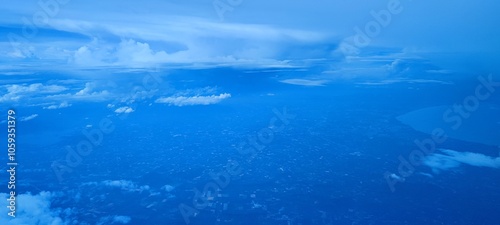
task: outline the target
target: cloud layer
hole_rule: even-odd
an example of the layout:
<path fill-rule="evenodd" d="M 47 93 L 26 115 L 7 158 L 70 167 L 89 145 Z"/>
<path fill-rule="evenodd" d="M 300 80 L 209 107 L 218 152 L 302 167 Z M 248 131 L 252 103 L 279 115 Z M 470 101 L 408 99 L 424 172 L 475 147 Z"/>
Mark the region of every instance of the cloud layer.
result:
<path fill-rule="evenodd" d="M 497 9 L 500 3 L 491 1 L 478 3 L 460 0 L 455 5 L 445 2 L 397 1 L 402 11 L 383 22 L 374 15 L 388 9 L 388 1 L 329 1 L 315 3 L 278 1 L 274 2 L 256 1 L 251 5 L 226 11 L 222 22 L 220 14 L 210 2 L 171 2 L 148 0 L 146 4 L 111 0 L 106 2 L 90 1 L 58 5 L 57 9 L 45 9 L 35 2 L 6 4 L 2 5 L 3 13 L 0 17 L 0 30 L 7 34 L 0 38 L 0 58 L 9 61 L 9 68 L 23 69 L 28 63 L 38 68 L 42 65 L 55 65 L 59 67 L 84 69 L 100 67 L 141 68 L 167 64 L 181 64 L 188 67 L 211 66 L 233 66 L 274 67 L 295 65 L 311 59 L 344 60 L 343 56 L 336 55 L 336 50 L 343 40 L 356 34 L 356 30 L 366 30 L 366 26 L 377 22 L 381 24 L 378 34 L 372 37 L 368 48 L 363 48 L 358 56 L 364 57 L 363 52 L 373 52 L 369 47 L 385 47 L 384 52 L 378 51 L 377 55 L 387 55 L 387 51 L 395 53 L 402 49 L 420 53 L 443 65 L 462 68 L 466 66 L 476 69 L 473 64 L 489 65 L 496 60 L 500 44 L 494 40 L 500 39 L 500 31 L 496 29 L 498 18 Z M 28 27 L 24 18 L 33 20 L 33 13 L 44 13 L 51 16 L 45 21 L 27 21 L 34 26 Z M 456 13 L 467 12 L 468 18 L 456 18 Z M 405 68 L 395 65 L 398 72 Z M 433 68 L 429 70 L 438 71 L 442 68 Z M 463 62 L 470 62 L 467 66 Z"/>

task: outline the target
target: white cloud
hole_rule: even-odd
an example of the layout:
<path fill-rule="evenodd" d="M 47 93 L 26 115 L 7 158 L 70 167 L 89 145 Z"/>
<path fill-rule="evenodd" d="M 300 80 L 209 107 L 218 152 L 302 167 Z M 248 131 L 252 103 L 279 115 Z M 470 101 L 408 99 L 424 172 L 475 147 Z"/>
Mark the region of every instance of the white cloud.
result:
<path fill-rule="evenodd" d="M 27 84 L 19 85 L 0 85 L 0 102 L 6 101 L 9 102 L 18 102 L 15 104 L 26 104 L 30 106 L 51 110 L 70 107 L 72 102 L 99 102 L 113 100 L 125 103 L 131 103 L 135 101 L 149 99 L 156 95 L 161 89 L 141 90 L 139 85 L 130 90 L 123 86 L 129 85 L 113 81 L 106 81 L 98 80 L 84 83 L 80 80 L 57 81 L 65 84 L 65 86 L 57 85 Z M 117 107 L 113 104 L 108 104 L 108 108 L 112 108 Z M 129 110 L 124 111 L 124 113 L 134 112 Z M 1 92 L 4 87 L 4 93 Z"/>
<path fill-rule="evenodd" d="M 140 186 L 133 182 L 129 180 L 104 180 L 106 181 L 96 182 L 89 182 L 82 184 L 85 186 L 98 186 L 100 185 L 105 187 L 118 188 L 125 191 L 132 192 L 140 192 L 150 190 L 150 188 L 148 185 L 144 185 Z"/>
<path fill-rule="evenodd" d="M 36 118 L 37 116 L 38 118 L 38 114 L 32 114 L 32 115 L 24 117 L 21 118 L 20 121 L 28 121 Z"/>
<path fill-rule="evenodd" d="M 425 84 L 423 83 L 436 84 L 442 84 L 446 85 L 453 84 L 453 83 L 445 81 L 436 80 L 430 79 L 383 79 L 385 80 L 374 81 L 370 81 L 357 83 L 357 84 L 368 85 L 388 85 L 402 83 L 408 83 L 413 84 L 418 83 Z"/>
<path fill-rule="evenodd" d="M 365 28 L 366 23 L 375 21 L 370 15 L 370 10 L 383 10 L 386 6 L 378 2 L 346 1 L 327 1 L 316 4 L 309 4 L 304 1 L 286 2 L 282 1 L 268 2 L 261 1 L 239 12 L 227 11 L 226 18 L 233 17 L 222 24 L 218 19 L 218 14 L 211 4 L 197 4 L 193 2 L 169 2 L 154 0 L 148 6 L 136 2 L 98 1 L 75 3 L 65 5 L 64 16 L 50 19 L 46 27 L 88 37 L 104 37 L 108 39 L 138 40 L 132 48 L 138 50 L 138 54 L 124 59 L 140 62 L 141 58 L 134 58 L 143 54 L 148 62 L 156 62 L 151 56 L 165 57 L 170 62 L 182 62 L 196 64 L 212 59 L 228 57 L 258 61 L 267 58 L 277 58 L 290 46 L 303 43 L 315 43 L 326 42 L 335 47 L 343 38 L 358 34 L 352 29 L 356 27 Z M 471 2 L 451 5 L 443 3 L 437 8 L 434 2 L 419 3 L 418 7 L 405 8 L 405 14 L 418 16 L 396 16 L 401 19 L 400 23 L 391 24 L 391 29 L 383 30 L 388 34 L 375 37 L 372 44 L 392 48 L 411 46 L 431 52 L 487 52 L 497 53 L 500 46 L 495 41 L 500 33 L 493 29 L 496 23 L 498 3 L 478 4 Z M 49 44 L 61 46 L 68 42 L 72 46 L 62 49 L 79 55 L 81 65 L 92 65 L 109 61 L 93 61 L 95 54 L 100 49 L 85 45 L 86 38 L 72 38 L 62 34 L 61 37 Z M 28 4 L 9 4 L 0 19 L 3 23 L 17 25 L 22 28 L 21 22 L 14 19 L 22 15 L 28 17 L 41 8 L 35 2 Z M 34 54 L 39 55 L 48 48 L 39 45 L 48 45 L 46 39 L 39 34 L 38 40 L 30 40 L 36 52 L 31 54 L 27 51 L 10 53 L 12 57 L 27 57 Z M 471 19 L 458 20 L 450 14 L 469 10 Z M 261 4 L 266 4 L 269 9 L 284 7 L 284 10 L 262 10 Z M 442 9 L 444 5 L 448 12 L 419 10 L 424 8 L 434 10 Z M 169 46 L 156 48 L 154 42 L 161 42 Z M 470 59 L 470 55 L 454 54 L 461 58 Z M 118 59 L 115 54 L 107 58 L 103 53 L 104 58 L 114 60 Z M 477 26 L 477 21 L 482 21 L 484 26 Z M 495 59 L 496 54 L 490 54 L 488 58 Z M 406 26 L 418 22 L 420 26 Z M 342 23 L 331 23 L 327 21 L 342 21 Z M 248 21 L 253 21 L 260 24 L 249 24 Z M 118 2 L 123 7 L 115 7 Z M 363 16 L 370 20 L 360 20 Z M 458 23 L 462 26 L 449 26 Z M 466 35 L 472 31 L 475 35 Z M 144 45 L 150 44 L 149 49 Z M 483 61 L 480 56 L 478 60 Z M 434 23 L 439 20 L 439 24 Z"/>
<path fill-rule="evenodd" d="M 120 22 L 96 17 L 74 18 L 78 15 L 63 19 L 55 18 L 51 19 L 49 23 L 51 27 L 58 31 L 65 31 L 92 37 L 98 37 L 91 41 L 60 38 L 57 42 L 58 48 L 39 42 L 32 43 L 35 52 L 31 55 L 39 56 L 45 54 L 43 59 L 56 59 L 61 63 L 70 63 L 70 65 L 84 68 L 103 67 L 142 68 L 165 63 L 187 66 L 213 66 L 222 65 L 266 67 L 289 66 L 282 55 L 288 52 L 287 46 L 308 44 L 327 41 L 331 36 L 320 32 L 303 29 L 294 29 L 264 24 L 232 23 L 223 23 L 197 17 L 183 16 L 167 16 L 163 13 L 152 15 L 147 14 L 139 16 L 114 12 L 116 16 L 122 16 Z M 26 54 L 12 54 L 12 57 L 25 57 Z"/>
<path fill-rule="evenodd" d="M 173 191 L 175 188 L 174 186 L 169 185 L 165 185 L 161 187 L 161 189 L 166 191 L 169 192 Z"/>
<path fill-rule="evenodd" d="M 58 197 L 54 194 L 49 192 L 41 192 L 35 195 L 29 193 L 17 195 L 16 213 L 16 217 L 12 218 L 7 215 L 9 209 L 6 207 L 0 207 L 0 224 L 18 225 L 37 224 L 64 225 L 69 225 L 71 220 L 67 218 L 71 213 L 71 209 L 51 208 L 51 202 L 53 198 Z M 5 200 L 10 196 L 6 193 L 0 193 L 0 199 Z"/>
<path fill-rule="evenodd" d="M 102 90 L 105 88 L 100 86 L 97 83 L 93 82 L 86 82 L 84 88 L 73 94 L 74 93 L 67 93 L 63 94 L 51 95 L 45 97 L 46 100 L 69 101 L 103 101 L 107 100 L 112 97 L 113 97 L 109 91 L 105 90 Z"/>
<path fill-rule="evenodd" d="M 30 97 L 37 96 L 41 94 L 48 94 L 59 93 L 68 89 L 62 86 L 56 85 L 44 85 L 40 83 L 36 83 L 32 84 L 24 84 L 20 85 L 16 84 L 10 85 L 3 85 L 2 87 L 8 92 L 0 97 L 0 102 L 11 101 L 18 101 Z"/>
<path fill-rule="evenodd" d="M 125 106 L 123 107 L 118 108 L 113 112 L 118 113 L 130 113 L 135 112 L 133 111 L 135 110 L 130 107 Z"/>
<path fill-rule="evenodd" d="M 128 216 L 124 216 L 116 215 L 114 216 L 109 216 L 101 218 L 96 224 L 97 225 L 115 224 L 128 224 L 131 220 L 132 219 Z"/>
<path fill-rule="evenodd" d="M 47 93 L 55 93 L 67 90 L 65 87 L 57 85 L 44 85 L 40 83 L 34 83 L 36 84 L 24 85 L 12 85 L 7 88 L 10 93 L 30 92 Z"/>
<path fill-rule="evenodd" d="M 98 59 L 96 59 L 95 53 L 94 53 L 90 50 L 88 46 L 82 46 L 76 50 L 73 56 L 73 62 L 77 64 L 78 65 L 91 65 L 98 66 L 102 64 L 102 62 Z"/>
<path fill-rule="evenodd" d="M 127 216 L 114 216 L 113 218 L 113 222 L 117 223 L 126 224 L 130 222 L 131 220 L 131 218 Z"/>
<path fill-rule="evenodd" d="M 134 182 L 127 180 L 106 180 L 102 182 L 103 185 L 111 187 L 117 187 L 125 190 L 136 189 L 137 187 L 137 186 Z"/>
<path fill-rule="evenodd" d="M 425 158 L 424 164 L 432 168 L 434 172 L 438 172 L 444 170 L 449 170 L 458 167 L 463 164 L 471 166 L 481 167 L 496 168 L 500 168 L 500 157 L 496 157 L 496 158 L 478 153 L 468 152 L 460 152 L 452 150 L 444 149 L 440 149 L 440 153 L 436 153 L 429 156 Z"/>
<path fill-rule="evenodd" d="M 437 173 L 442 170 L 448 170 L 459 167 L 460 163 L 452 159 L 448 156 L 440 154 L 434 154 L 429 156 L 425 158 L 424 164 L 432 168 L 432 170 L 436 173 Z"/>
<path fill-rule="evenodd" d="M 88 82 L 84 85 L 86 86 L 75 94 L 77 96 L 85 96 L 99 94 L 99 92 L 94 91 L 96 88 L 96 84 L 94 83 Z"/>
<path fill-rule="evenodd" d="M 299 79 L 288 79 L 284 80 L 281 80 L 280 82 L 288 84 L 304 86 L 324 86 L 324 85 L 329 82 L 326 80 L 317 80 Z"/>
<path fill-rule="evenodd" d="M 120 64 L 131 65 L 140 64 L 144 64 L 161 63 L 168 62 L 168 56 L 166 52 L 162 51 L 155 52 L 150 48 L 149 44 L 145 43 L 138 42 L 130 39 L 131 40 L 122 40 L 116 53 L 118 57 Z"/>
<path fill-rule="evenodd" d="M 81 47 L 76 50 L 71 61 L 75 63 L 76 65 L 85 67 L 104 66 L 114 66 L 137 67 L 142 67 L 150 65 L 154 65 L 160 63 L 165 63 L 169 62 L 168 55 L 165 51 L 155 51 L 151 49 L 148 43 L 139 42 L 131 39 L 123 40 L 119 44 L 103 43 L 95 38 L 91 43 Z"/>
<path fill-rule="evenodd" d="M 193 96 L 185 97 L 187 96 L 168 97 L 160 98 L 155 101 L 157 103 L 165 103 L 170 105 L 181 106 L 202 105 L 207 105 L 214 104 L 218 103 L 223 100 L 231 97 L 231 94 L 225 93 L 219 95 L 201 96 Z"/>
<path fill-rule="evenodd" d="M 72 105 L 67 102 L 63 102 L 58 105 L 52 105 L 45 107 L 42 108 L 44 109 L 55 109 L 66 108 L 71 106 Z"/>

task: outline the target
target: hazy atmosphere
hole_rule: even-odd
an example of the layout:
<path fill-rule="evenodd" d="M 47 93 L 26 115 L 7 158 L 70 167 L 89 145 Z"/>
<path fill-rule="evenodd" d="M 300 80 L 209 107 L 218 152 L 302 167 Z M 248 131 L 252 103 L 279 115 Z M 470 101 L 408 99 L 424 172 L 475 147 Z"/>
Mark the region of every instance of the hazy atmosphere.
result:
<path fill-rule="evenodd" d="M 24 225 L 185 224 L 284 224 L 288 225 L 325 224 L 416 224 L 495 225 L 500 219 L 497 210 L 500 205 L 500 71 L 497 67 L 500 49 L 500 3 L 493 1 L 415 1 L 409 0 L 345 1 L 250 1 L 240 0 L 188 1 L 115 1 L 40 0 L 24 2 L 5 1 L 0 8 L 0 124 L 1 145 L 0 164 L 0 224 Z"/>

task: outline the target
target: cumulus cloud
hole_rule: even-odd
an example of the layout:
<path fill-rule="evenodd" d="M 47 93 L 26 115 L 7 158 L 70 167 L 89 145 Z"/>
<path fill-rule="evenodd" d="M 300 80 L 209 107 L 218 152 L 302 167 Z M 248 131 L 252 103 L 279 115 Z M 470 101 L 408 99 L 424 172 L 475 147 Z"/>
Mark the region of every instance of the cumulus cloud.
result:
<path fill-rule="evenodd" d="M 59 93 L 68 89 L 64 86 L 54 85 L 44 85 L 40 83 L 35 83 L 33 84 L 26 84 L 18 85 L 20 84 L 7 85 L 3 85 L 1 88 L 6 89 L 6 93 L 0 97 L 0 102 L 13 101 L 18 101 L 22 99 L 34 96 L 37 96 L 41 94 L 46 94 Z"/>
<path fill-rule="evenodd" d="M 62 94 L 50 95 L 45 97 L 46 100 L 67 101 L 103 101 L 107 100 L 112 97 L 113 97 L 109 91 L 103 89 L 106 87 L 101 86 L 94 82 L 87 82 L 84 87 L 75 93 L 66 93 Z"/>
<path fill-rule="evenodd" d="M 76 90 L 75 81 L 61 81 L 61 83 L 66 82 L 65 86 L 59 85 L 47 85 L 39 83 L 28 84 L 0 85 L 0 102 L 19 102 L 22 100 L 40 105 L 44 105 L 43 109 L 56 109 L 69 107 L 72 105 L 68 102 L 79 101 L 103 101 L 115 97 L 107 89 L 111 85 L 107 84 L 100 84 L 96 82 L 86 82 L 83 88 Z M 61 102 L 58 104 L 54 104 L 54 102 Z"/>
<path fill-rule="evenodd" d="M 263 24 L 233 23 L 223 23 L 215 22 L 211 19 L 204 19 L 197 16 L 168 16 L 163 12 L 154 16 L 149 14 L 139 16 L 121 12 L 115 12 L 114 16 L 123 16 L 119 23 L 111 20 L 93 17 L 79 18 L 54 19 L 50 21 L 50 27 L 57 31 L 64 31 L 79 35 L 98 37 L 89 42 L 87 38 L 75 39 L 62 37 L 56 41 L 61 48 L 48 47 L 46 43 L 34 42 L 32 55 L 39 56 L 44 55 L 43 60 L 52 59 L 61 63 L 69 62 L 70 66 L 85 68 L 102 67 L 143 68 L 167 63 L 193 67 L 204 66 L 272 66 L 289 66 L 286 60 L 290 58 L 289 49 L 298 49 L 294 45 L 303 46 L 318 42 L 325 43 L 331 35 L 307 29 L 293 29 Z M 17 51 L 8 55 L 15 58 L 26 57 L 27 53 Z M 314 49 L 315 52 L 320 48 L 304 48 L 300 56 L 306 58 L 312 56 L 304 51 Z M 321 56 L 328 55 L 326 50 Z"/>
<path fill-rule="evenodd" d="M 280 82 L 288 84 L 304 86 L 324 86 L 324 85 L 329 82 L 326 80 L 317 80 L 299 79 L 284 79 L 286 80 L 281 80 Z"/>
<path fill-rule="evenodd" d="M 130 113 L 135 112 L 133 111 L 135 110 L 130 107 L 125 106 L 123 107 L 118 108 L 113 112 L 118 113 Z"/>
<path fill-rule="evenodd" d="M 436 172 L 453 169 L 458 167 L 462 165 L 466 165 L 480 167 L 496 168 L 500 168 L 500 157 L 493 157 L 478 153 L 468 152 L 460 152 L 452 150 L 446 149 L 439 149 L 440 153 L 436 153 L 429 156 L 424 160 L 424 164 L 432 168 L 434 172 Z"/>
<path fill-rule="evenodd" d="M 19 120 L 22 121 L 28 121 L 36 118 L 37 116 L 38 118 L 38 114 L 31 114 L 33 115 L 23 117 Z"/>
<path fill-rule="evenodd" d="M 156 52 L 151 49 L 148 43 L 143 43 L 130 39 L 128 40 L 124 40 L 120 43 L 116 54 L 117 54 L 120 64 L 132 65 L 137 63 L 142 64 L 147 63 L 145 64 L 168 62 L 167 58 L 168 56 L 166 52 L 162 51 L 158 51 Z"/>
<path fill-rule="evenodd" d="M 87 45 L 82 46 L 75 51 L 72 60 L 76 65 L 88 67 L 99 66 L 115 66 L 138 67 L 168 62 L 168 54 L 164 51 L 154 51 L 148 43 L 139 42 L 132 39 L 124 40 L 117 44 L 103 43 L 95 39 Z"/>
<path fill-rule="evenodd" d="M 42 108 L 44 109 L 55 109 L 66 108 L 71 106 L 72 105 L 67 102 L 63 102 L 58 105 L 52 105 L 45 107 Z"/>
<path fill-rule="evenodd" d="M 85 87 L 76 93 L 75 96 L 90 96 L 103 95 L 109 93 L 105 90 L 101 91 L 96 91 L 97 86 L 96 84 L 91 82 L 87 82 L 85 85 Z"/>
<path fill-rule="evenodd" d="M 17 200 L 16 217 L 12 218 L 7 215 L 9 209 L 6 207 L 0 207 L 0 224 L 18 225 L 35 224 L 65 225 L 70 224 L 70 219 L 68 218 L 71 213 L 71 208 L 64 209 L 58 208 L 53 208 L 51 205 L 52 200 L 56 197 L 56 194 L 48 192 L 41 192 L 37 194 L 26 193 L 18 195 Z M 6 193 L 0 193 L 0 199 L 6 199 L 10 196 Z"/>
<path fill-rule="evenodd" d="M 180 106 L 204 105 L 206 105 L 215 104 L 220 102 L 223 100 L 231 97 L 231 94 L 227 93 L 223 93 L 223 94 L 216 95 L 202 96 L 196 95 L 198 96 L 184 96 L 168 97 L 160 98 L 155 101 L 157 103 L 163 103 L 171 105 Z"/>
<path fill-rule="evenodd" d="M 96 54 L 99 54 L 94 52 L 87 46 L 82 46 L 76 50 L 73 56 L 73 62 L 78 65 L 87 65 L 100 66 L 104 64 L 104 63 L 100 61 L 100 57 L 97 57 Z"/>

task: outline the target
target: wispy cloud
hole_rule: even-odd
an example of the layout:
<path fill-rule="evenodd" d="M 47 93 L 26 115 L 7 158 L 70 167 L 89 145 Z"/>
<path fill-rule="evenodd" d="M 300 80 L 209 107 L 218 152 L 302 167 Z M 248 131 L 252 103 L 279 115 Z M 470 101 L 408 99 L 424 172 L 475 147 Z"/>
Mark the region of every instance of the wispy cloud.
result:
<path fill-rule="evenodd" d="M 500 157 L 493 157 L 478 153 L 468 152 L 460 152 L 452 150 L 446 149 L 439 149 L 440 153 L 436 153 L 429 156 L 424 160 L 424 164 L 432 168 L 434 172 L 453 169 L 458 167 L 462 165 L 466 165 L 480 167 L 496 168 L 500 168 Z"/>
<path fill-rule="evenodd" d="M 281 80 L 280 82 L 288 84 L 304 86 L 326 86 L 324 85 L 330 81 L 327 80 L 317 80 L 299 79 L 284 79 L 286 80 Z"/>
<path fill-rule="evenodd" d="M 57 109 L 70 107 L 73 104 L 69 104 L 69 103 L 65 101 L 66 102 L 63 102 L 58 105 L 52 105 L 45 107 L 42 108 L 44 109 Z"/>
<path fill-rule="evenodd" d="M 361 82 L 357 84 L 370 85 L 386 85 L 402 83 L 412 83 L 417 84 L 415 83 L 429 84 L 433 83 L 434 84 L 446 84 L 448 85 L 453 83 L 449 82 L 437 80 L 427 79 L 407 79 L 402 78 L 398 79 L 386 79 L 375 81 L 371 81 Z"/>
<path fill-rule="evenodd" d="M 227 93 L 223 93 L 223 94 L 216 95 L 202 96 L 182 96 L 168 97 L 160 98 L 155 101 L 157 103 L 163 103 L 176 106 L 183 106 L 202 105 L 206 105 L 215 104 L 220 102 L 223 100 L 231 97 L 231 94 Z"/>
<path fill-rule="evenodd" d="M 27 121 L 35 119 L 37 116 L 38 118 L 38 114 L 31 114 L 33 115 L 23 117 L 19 120 L 22 121 Z"/>

